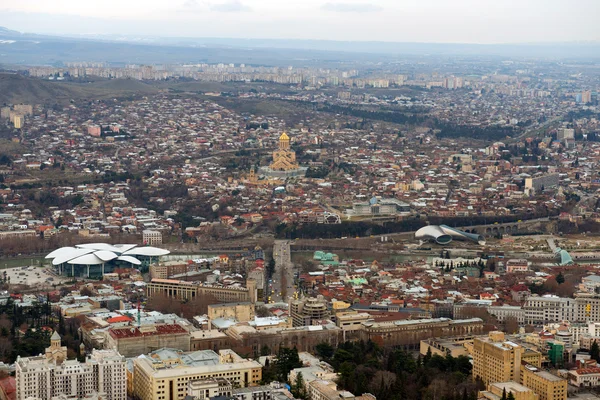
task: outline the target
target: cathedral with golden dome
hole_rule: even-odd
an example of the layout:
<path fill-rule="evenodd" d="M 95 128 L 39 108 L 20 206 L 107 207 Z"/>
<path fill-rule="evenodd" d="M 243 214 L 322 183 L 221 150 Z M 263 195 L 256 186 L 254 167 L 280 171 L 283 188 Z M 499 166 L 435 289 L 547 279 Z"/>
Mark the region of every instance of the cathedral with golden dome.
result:
<path fill-rule="evenodd" d="M 267 167 L 262 167 L 260 170 L 261 173 L 268 176 L 281 178 L 297 176 L 304 176 L 308 168 L 299 166 L 297 161 L 295 152 L 291 149 L 290 142 L 290 138 L 284 131 L 279 138 L 278 148 L 272 152 L 273 162 Z"/>

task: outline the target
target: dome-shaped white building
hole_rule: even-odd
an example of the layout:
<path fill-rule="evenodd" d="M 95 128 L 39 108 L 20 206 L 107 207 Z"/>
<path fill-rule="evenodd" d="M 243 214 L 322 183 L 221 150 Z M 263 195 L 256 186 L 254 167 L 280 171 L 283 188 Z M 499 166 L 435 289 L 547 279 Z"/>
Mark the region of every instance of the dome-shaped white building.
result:
<path fill-rule="evenodd" d="M 101 277 L 106 273 L 110 273 L 116 268 L 131 268 L 138 265 L 142 270 L 147 270 L 151 262 L 157 261 L 159 257 L 171 253 L 167 250 L 149 246 L 138 247 L 136 244 L 119 244 L 113 245 L 105 243 L 90 243 L 86 244 L 75 245 L 75 247 L 64 247 L 54 250 L 44 258 L 52 260 L 52 264 L 56 269 L 59 275 L 78 277 Z"/>
<path fill-rule="evenodd" d="M 451 242 L 453 239 L 470 241 L 475 242 L 481 245 L 485 245 L 485 238 L 480 235 L 466 232 L 444 225 L 429 225 L 419 229 L 415 233 L 415 239 L 429 241 L 433 241 L 441 245 L 445 245 Z"/>

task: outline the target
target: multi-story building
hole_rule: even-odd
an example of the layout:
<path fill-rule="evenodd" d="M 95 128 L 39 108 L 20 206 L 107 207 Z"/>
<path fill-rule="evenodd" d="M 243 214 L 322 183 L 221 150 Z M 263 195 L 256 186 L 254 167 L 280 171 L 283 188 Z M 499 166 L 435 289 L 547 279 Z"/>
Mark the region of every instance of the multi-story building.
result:
<path fill-rule="evenodd" d="M 401 346 L 409 348 L 418 348 L 421 341 L 435 337 L 439 338 L 456 336 L 475 335 L 483 333 L 483 321 L 478 318 L 463 320 L 451 320 L 447 318 L 435 318 L 431 319 L 407 320 L 383 322 L 373 322 L 369 321 L 362 324 L 362 329 L 358 332 L 358 339 L 366 341 L 371 340 L 382 346 Z"/>
<path fill-rule="evenodd" d="M 478 399 L 496 400 L 501 399 L 503 395 L 511 393 L 515 400 L 539 400 L 539 396 L 531 389 L 523 385 L 513 381 L 509 381 L 507 382 L 495 382 L 488 385 L 487 390 L 479 392 Z"/>
<path fill-rule="evenodd" d="M 247 322 L 253 319 L 255 315 L 255 303 L 243 302 L 241 303 L 225 303 L 209 305 L 207 314 L 209 321 L 221 318 L 231 318 L 236 320 L 239 322 Z"/>
<path fill-rule="evenodd" d="M 576 303 L 575 299 L 556 297 L 558 296 L 532 296 L 528 298 L 523 306 L 525 322 L 527 324 L 541 324 L 549 322 L 564 321 L 562 320 L 573 321 L 577 320 L 576 315 Z"/>
<path fill-rule="evenodd" d="M 487 309 L 488 313 L 496 317 L 499 322 L 504 322 L 509 319 L 514 319 L 520 324 L 525 324 L 525 310 L 518 306 L 501 305 L 503 306 L 489 306 Z"/>
<path fill-rule="evenodd" d="M 157 296 L 161 295 L 182 300 L 193 300 L 197 298 L 207 298 L 211 296 L 216 300 L 223 303 L 232 302 L 256 302 L 256 282 L 252 279 L 247 279 L 246 283 L 246 287 L 231 286 L 231 287 L 202 284 L 195 282 L 191 282 L 167 279 L 152 279 L 146 289 L 148 297 Z"/>
<path fill-rule="evenodd" d="M 552 188 L 556 188 L 559 184 L 560 179 L 558 173 L 553 174 L 546 174 L 538 176 L 527 178 L 525 180 L 525 189 L 533 189 L 537 192 L 541 190 Z"/>
<path fill-rule="evenodd" d="M 60 345 L 60 336 L 55 332 L 51 339 L 51 345 L 44 356 L 18 358 L 15 364 L 16 372 L 17 400 L 22 400 L 33 398 L 44 400 L 49 400 L 63 396 L 70 398 L 81 398 L 97 395 L 104 399 L 113 400 L 127 400 L 127 392 L 126 359 L 114 350 L 94 350 L 83 363 L 76 360 L 66 360 L 66 348 Z"/>
<path fill-rule="evenodd" d="M 233 388 L 231 382 L 225 378 L 217 377 L 219 378 L 213 378 L 201 379 L 188 382 L 187 392 L 187 396 L 193 397 L 194 400 L 207 400 L 214 397 L 221 396 L 231 397 Z"/>
<path fill-rule="evenodd" d="M 317 298 L 306 298 L 292 301 L 290 304 L 290 314 L 292 318 L 292 323 L 294 327 L 308 326 L 313 325 L 313 322 L 321 321 L 329 318 L 330 314 L 327 306 L 327 302 L 321 295 Z"/>
<path fill-rule="evenodd" d="M 569 370 L 568 375 L 569 383 L 574 386 L 579 387 L 584 387 L 589 388 L 596 387 L 600 385 L 600 368 L 592 366 L 584 366 L 574 370 Z"/>
<path fill-rule="evenodd" d="M 242 358 L 231 350 L 220 350 L 218 354 L 210 350 L 206 350 L 186 353 L 179 350 L 163 348 L 144 356 L 138 357 L 133 360 L 133 383 L 132 387 L 133 395 L 141 400 L 169 400 L 184 399 L 188 392 L 189 382 L 213 378 L 225 378 L 234 385 L 241 387 L 258 384 L 262 378 L 262 365 L 256 361 Z"/>
<path fill-rule="evenodd" d="M 143 243 L 150 246 L 161 245 L 163 240 L 162 233 L 159 231 L 146 229 L 142 231 L 142 232 Z"/>
<path fill-rule="evenodd" d="M 187 329 L 178 324 L 159 324 L 155 325 L 144 325 L 137 327 L 128 326 L 116 328 L 110 328 L 106 336 L 105 348 L 117 350 L 121 354 L 127 357 L 134 357 L 140 354 L 145 354 L 149 352 L 166 346 L 180 349 L 186 351 L 190 351 L 190 334 Z"/>
<path fill-rule="evenodd" d="M 528 261 L 524 259 L 511 259 L 506 262 L 506 272 L 509 273 L 526 272 L 529 270 Z"/>
<path fill-rule="evenodd" d="M 497 382 L 519 381 L 521 361 L 525 361 L 540 368 L 542 355 L 535 350 L 526 348 L 514 342 L 505 340 L 504 332 L 494 331 L 489 333 L 488 337 L 479 337 L 474 339 L 472 351 L 473 363 L 473 379 L 481 378 L 485 384 Z"/>
<path fill-rule="evenodd" d="M 352 209 L 346 210 L 346 214 L 349 216 L 370 216 L 391 215 L 395 215 L 405 213 L 410 213 L 411 209 L 409 204 L 393 198 L 381 199 L 374 197 L 367 202 L 360 202 L 354 203 Z"/>
<path fill-rule="evenodd" d="M 539 400 L 567 400 L 567 380 L 554 375 L 546 371 L 543 371 L 534 366 L 527 364 L 521 364 L 521 384 L 531 389 L 539 396 Z"/>

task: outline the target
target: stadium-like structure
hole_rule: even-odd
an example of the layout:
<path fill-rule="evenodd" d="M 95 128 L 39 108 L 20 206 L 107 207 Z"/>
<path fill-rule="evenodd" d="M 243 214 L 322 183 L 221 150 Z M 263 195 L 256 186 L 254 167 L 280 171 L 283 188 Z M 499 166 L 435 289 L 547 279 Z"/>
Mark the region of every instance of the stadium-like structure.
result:
<path fill-rule="evenodd" d="M 466 232 L 444 225 L 428 225 L 417 230 L 415 234 L 415 239 L 427 241 L 433 241 L 439 244 L 444 245 L 449 244 L 453 239 L 469 241 L 475 242 L 481 245 L 485 245 L 485 238 L 480 235 Z"/>
<path fill-rule="evenodd" d="M 101 277 L 106 273 L 113 272 L 115 268 L 127 268 L 138 267 L 143 271 L 148 269 L 150 264 L 155 261 L 161 256 L 171 253 L 167 250 L 149 246 L 140 246 L 133 244 L 117 244 L 113 245 L 105 243 L 89 243 L 85 244 L 75 245 L 75 247 L 63 247 L 49 253 L 45 258 L 50 259 L 58 274 L 67 276 L 78 277 Z"/>

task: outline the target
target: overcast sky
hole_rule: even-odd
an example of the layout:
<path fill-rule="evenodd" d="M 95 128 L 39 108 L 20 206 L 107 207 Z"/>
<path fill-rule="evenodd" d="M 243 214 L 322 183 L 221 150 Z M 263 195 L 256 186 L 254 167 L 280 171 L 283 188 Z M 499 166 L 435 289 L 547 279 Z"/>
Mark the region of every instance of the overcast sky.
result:
<path fill-rule="evenodd" d="M 244 38 L 316 39 L 411 42 L 498 43 L 600 41 L 600 0 L 321 0 L 48 0 L 0 0 L 0 26 L 27 32 L 61 34 L 113 34 L 167 36 Z"/>

